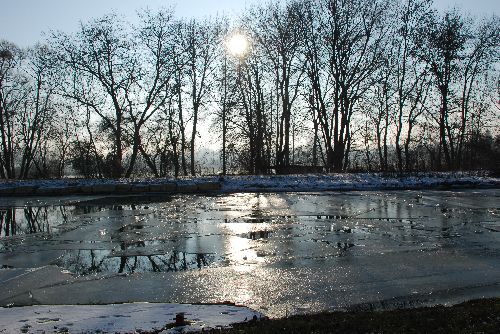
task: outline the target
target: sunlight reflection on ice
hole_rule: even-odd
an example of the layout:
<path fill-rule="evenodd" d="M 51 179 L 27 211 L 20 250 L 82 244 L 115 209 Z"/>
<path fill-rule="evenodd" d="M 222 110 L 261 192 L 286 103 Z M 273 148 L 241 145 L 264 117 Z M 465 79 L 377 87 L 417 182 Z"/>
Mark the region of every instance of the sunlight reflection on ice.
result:
<path fill-rule="evenodd" d="M 451 289 L 465 295 L 469 286 L 500 284 L 499 250 L 498 189 L 479 192 L 401 191 L 306 193 L 244 193 L 213 196 L 175 196 L 168 200 L 140 205 L 82 203 L 78 206 L 49 207 L 38 210 L 1 209 L 0 266 L 7 268 L 40 268 L 47 265 L 56 270 L 66 269 L 83 276 L 103 275 L 99 281 L 84 277 L 71 284 L 50 286 L 37 291 L 36 287 L 21 284 L 15 296 L 22 296 L 23 289 L 29 289 L 41 303 L 62 303 L 68 300 L 77 303 L 140 301 L 210 303 L 229 301 L 245 304 L 272 315 L 283 315 L 304 310 L 318 311 L 360 303 L 410 295 L 416 290 L 425 299 Z M 46 277 L 31 280 L 44 282 Z"/>

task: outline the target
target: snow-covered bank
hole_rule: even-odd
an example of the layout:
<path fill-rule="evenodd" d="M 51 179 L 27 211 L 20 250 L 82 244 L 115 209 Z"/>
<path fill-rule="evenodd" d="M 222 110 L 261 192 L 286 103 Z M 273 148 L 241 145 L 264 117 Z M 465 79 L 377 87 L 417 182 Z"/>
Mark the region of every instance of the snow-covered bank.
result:
<path fill-rule="evenodd" d="M 79 306 L 35 306 L 15 308 L 0 308 L 0 332 L 5 333 L 145 333 L 149 332 L 174 333 L 198 332 L 212 328 L 226 328 L 235 323 L 239 323 L 262 317 L 261 314 L 247 308 L 228 305 L 204 305 L 135 303 L 130 304 Z M 184 313 L 185 320 L 190 324 L 185 326 L 173 327 L 178 313 Z"/>
<path fill-rule="evenodd" d="M 360 174 L 344 174 L 310 175 L 266 176 L 248 176 L 228 177 L 224 178 L 222 192 L 254 191 L 295 191 L 299 192 L 318 191 L 370 190 L 399 189 L 439 189 L 476 187 L 481 188 L 500 187 L 500 178 L 453 173 L 423 173 L 415 176 L 395 177 L 390 177 L 372 173 L 364 173 Z"/>
<path fill-rule="evenodd" d="M 97 180 L 75 179 L 50 180 L 0 181 L 0 196 L 54 196 L 78 194 L 88 195 L 93 194 L 124 194 L 165 193 L 252 192 L 260 191 L 277 192 L 343 191 L 352 190 L 382 190 L 427 189 L 496 188 L 500 187 L 500 178 L 463 173 L 422 173 L 410 176 L 398 177 L 385 176 L 377 173 L 362 173 L 358 174 L 335 174 L 248 176 L 218 176 L 174 179 L 170 178 L 134 180 L 130 179 L 101 179 Z"/>

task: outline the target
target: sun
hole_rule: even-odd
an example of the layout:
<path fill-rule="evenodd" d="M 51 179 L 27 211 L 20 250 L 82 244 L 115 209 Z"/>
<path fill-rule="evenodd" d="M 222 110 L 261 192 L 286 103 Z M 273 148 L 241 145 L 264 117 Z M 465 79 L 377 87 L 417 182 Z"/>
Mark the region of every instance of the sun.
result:
<path fill-rule="evenodd" d="M 247 37 L 241 34 L 237 33 L 231 37 L 227 43 L 227 46 L 231 54 L 232 54 L 237 57 L 239 57 L 244 56 L 248 49 L 248 42 Z"/>

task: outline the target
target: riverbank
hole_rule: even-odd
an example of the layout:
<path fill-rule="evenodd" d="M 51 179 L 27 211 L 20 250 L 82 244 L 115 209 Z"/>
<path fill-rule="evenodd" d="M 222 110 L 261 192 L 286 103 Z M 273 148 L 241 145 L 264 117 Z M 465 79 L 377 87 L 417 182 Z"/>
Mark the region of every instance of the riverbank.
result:
<path fill-rule="evenodd" d="M 298 315 L 286 318 L 257 321 L 236 325 L 231 329 L 220 331 L 215 329 L 212 333 L 240 334 L 255 333 L 265 334 L 292 333 L 373 333 L 396 334 L 407 333 L 498 333 L 500 326 L 500 298 L 470 301 L 449 307 L 441 306 L 385 311 L 361 312 L 338 312 L 309 315 Z"/>
<path fill-rule="evenodd" d="M 437 189 L 441 190 L 454 189 L 487 188 L 500 188 L 500 178 L 468 173 L 420 173 L 401 177 L 372 173 L 364 173 L 354 174 L 333 174 L 293 175 L 202 177 L 191 178 L 133 179 L 69 179 L 47 180 L 0 181 L 0 196 L 12 196 L 16 197 L 35 196 L 97 195 L 158 194 L 213 193 L 262 192 L 304 192 L 327 191 L 378 190 L 404 190 Z"/>

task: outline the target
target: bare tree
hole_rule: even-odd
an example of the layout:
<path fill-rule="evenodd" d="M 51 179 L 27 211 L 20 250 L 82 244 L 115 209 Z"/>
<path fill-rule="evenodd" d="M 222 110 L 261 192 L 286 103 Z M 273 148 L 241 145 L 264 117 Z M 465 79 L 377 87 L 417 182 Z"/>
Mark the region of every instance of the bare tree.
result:
<path fill-rule="evenodd" d="M 447 168 L 452 169 L 455 162 L 454 149 L 455 141 L 452 135 L 452 131 L 450 121 L 450 102 L 452 93 L 451 88 L 453 80 L 459 75 L 459 60 L 461 59 L 467 36 L 465 29 L 465 23 L 463 17 L 455 11 L 445 13 L 442 18 L 437 17 L 437 14 L 427 16 L 423 21 L 423 25 L 418 33 L 419 38 L 416 40 L 419 47 L 418 56 L 429 65 L 431 72 L 434 77 L 434 82 L 439 92 L 441 103 L 437 121 L 439 125 L 440 151 L 442 150 Z"/>
<path fill-rule="evenodd" d="M 500 21 L 498 17 L 494 17 L 481 23 L 470 33 L 469 42 L 466 48 L 466 52 L 461 69 L 461 82 L 460 107 L 460 126 L 459 130 L 455 155 L 458 159 L 456 167 L 460 169 L 463 159 L 463 152 L 467 133 L 466 128 L 470 119 L 471 103 L 478 94 L 479 86 L 484 79 L 485 75 L 492 70 L 494 64 L 500 60 Z"/>
<path fill-rule="evenodd" d="M 309 7 L 305 25 L 310 33 L 306 43 L 306 51 L 308 62 L 308 74 L 314 94 L 317 115 L 326 152 L 327 169 L 339 172 L 347 168 L 352 136 L 351 129 L 351 123 L 356 106 L 361 99 L 367 92 L 374 82 L 374 74 L 382 63 L 383 44 L 387 28 L 384 24 L 387 8 L 386 2 L 380 1 L 367 1 L 363 0 L 347 1 L 326 0 L 321 2 L 316 7 L 316 3 L 309 3 Z M 326 66 L 329 75 L 322 74 Z"/>
<path fill-rule="evenodd" d="M 395 56 L 389 65 L 392 70 L 395 83 L 396 128 L 395 143 L 398 170 L 401 174 L 405 167 L 407 171 L 409 167 L 409 147 L 412 131 L 417 118 L 423 112 L 423 108 L 417 109 L 421 102 L 425 100 L 427 89 L 429 85 L 427 78 L 427 66 L 423 65 L 414 57 L 416 51 L 415 35 L 418 31 L 419 24 L 430 12 L 431 0 L 406 0 L 397 8 L 394 26 L 395 30 L 392 38 L 391 49 L 395 51 Z M 405 127 L 407 127 L 406 137 L 404 145 L 405 159 L 406 163 L 403 163 L 403 149 L 401 144 L 403 132 Z"/>
<path fill-rule="evenodd" d="M 127 102 L 127 110 L 133 125 L 133 144 L 130 164 L 125 176 L 131 177 L 137 156 L 140 150 L 147 163 L 150 158 L 146 155 L 141 138 L 141 130 L 148 121 L 166 102 L 170 97 L 169 85 L 176 71 L 175 65 L 172 61 L 172 56 L 175 45 L 173 38 L 172 12 L 164 10 L 154 13 L 147 10 L 141 14 L 142 23 L 137 38 L 140 54 L 145 55 L 138 62 L 138 76 L 133 77 L 134 82 L 130 90 L 124 91 Z"/>
<path fill-rule="evenodd" d="M 243 122 L 241 128 L 243 130 L 244 136 L 248 141 L 248 151 L 246 167 L 249 172 L 253 174 L 265 174 L 270 162 L 266 160 L 266 136 L 268 123 L 265 111 L 266 103 L 266 95 L 264 87 L 264 74 L 263 65 L 258 56 L 254 53 L 241 64 L 242 78 L 239 82 L 241 102 L 241 109 L 243 118 Z"/>
<path fill-rule="evenodd" d="M 284 5 L 276 1 L 267 5 L 253 8 L 245 19 L 247 29 L 251 31 L 256 47 L 261 47 L 265 53 L 270 65 L 269 71 L 273 76 L 276 88 L 275 96 L 277 100 L 277 115 L 278 121 L 276 127 L 276 166 L 282 166 L 290 165 L 291 129 L 291 123 L 293 106 L 299 96 L 299 90 L 303 81 L 304 67 L 303 54 L 301 50 L 302 36 L 300 30 L 300 3 L 296 1 L 288 1 Z"/>
<path fill-rule="evenodd" d="M 193 177 L 196 173 L 195 168 L 195 157 L 196 139 L 198 135 L 198 123 L 200 116 L 200 108 L 205 105 L 207 96 L 212 87 L 217 56 L 218 54 L 217 49 L 222 30 L 220 22 L 216 21 L 209 21 L 199 22 L 194 19 L 189 22 L 184 24 L 181 31 L 181 41 L 182 49 L 186 51 L 185 58 L 185 66 L 188 80 L 190 101 L 192 110 L 192 127 L 190 145 L 190 172 Z"/>
<path fill-rule="evenodd" d="M 186 154 L 187 149 L 186 128 L 184 110 L 183 89 L 185 82 L 184 74 L 186 70 L 187 63 L 185 46 L 183 44 L 182 34 L 183 24 L 181 21 L 176 24 L 176 41 L 177 47 L 172 54 L 172 58 L 176 68 L 174 79 L 174 84 L 173 88 L 175 93 L 176 99 L 175 99 L 177 106 L 177 122 L 174 121 L 172 117 L 170 117 L 169 128 L 171 134 L 173 135 L 174 123 L 176 123 L 179 129 L 180 143 L 180 154 L 182 171 L 184 176 L 188 175 L 187 169 Z"/>
<path fill-rule="evenodd" d="M 217 68 L 219 69 L 215 74 L 215 88 L 213 92 L 214 99 L 217 106 L 215 113 L 214 125 L 221 133 L 222 148 L 221 149 L 222 175 L 226 175 L 228 170 L 228 154 L 227 150 L 228 144 L 228 132 L 230 131 L 232 114 L 237 104 L 238 97 L 237 70 L 233 65 L 233 59 L 228 59 L 231 52 L 227 47 L 230 32 L 228 19 L 222 19 L 222 29 Z"/>
<path fill-rule="evenodd" d="M 0 130 L 1 140 L 0 163 L 0 177 L 10 179 L 15 177 L 15 131 L 14 127 L 16 111 L 20 108 L 28 93 L 27 82 L 24 77 L 20 76 L 18 72 L 18 68 L 23 57 L 21 51 L 14 45 L 5 41 L 0 41 Z"/>
<path fill-rule="evenodd" d="M 49 125 L 51 125 L 55 112 L 53 105 L 53 98 L 55 90 L 54 82 L 56 82 L 54 60 L 54 53 L 46 46 L 37 45 L 32 49 L 28 51 L 27 73 L 33 86 L 32 87 L 29 100 L 25 104 L 22 111 L 19 115 L 22 126 L 22 141 L 24 146 L 20 166 L 20 177 L 27 178 L 33 163 L 39 171 L 42 169 L 37 165 L 36 156 L 38 150 L 47 146 L 45 140 Z"/>
<path fill-rule="evenodd" d="M 124 24 L 115 15 L 110 15 L 86 24 L 82 24 L 78 33 L 72 36 L 61 33 L 54 36 L 53 41 L 59 53 L 59 58 L 66 67 L 69 81 L 62 88 L 61 95 L 65 98 L 72 99 L 82 106 L 88 107 L 101 119 L 102 129 L 110 132 L 113 139 L 113 148 L 110 154 L 112 161 L 110 175 L 114 177 L 121 177 L 124 171 L 123 160 L 127 99 L 125 93 L 135 81 L 137 62 L 133 52 L 133 43 L 130 39 Z"/>
<path fill-rule="evenodd" d="M 154 12 L 146 11 L 140 14 L 141 24 L 133 35 L 116 16 L 111 15 L 82 26 L 79 32 L 74 36 L 68 36 L 63 34 L 55 35 L 54 41 L 60 51 L 60 58 L 67 67 L 69 80 L 62 88 L 61 96 L 75 100 L 79 105 L 87 107 L 101 119 L 102 128 L 110 132 L 113 142 L 111 170 L 110 175 L 114 177 L 124 176 L 131 177 L 138 155 L 142 150 L 141 129 L 162 106 L 167 98 L 165 87 L 173 76 L 174 68 L 171 62 L 171 55 L 174 45 L 171 39 L 172 33 L 171 27 L 172 13 L 168 10 Z M 131 147 L 131 153 L 127 169 L 123 167 L 124 151 Z"/>
<path fill-rule="evenodd" d="M 1 160 L 0 158 L 1 176 L 5 178 L 27 178 L 34 165 L 40 173 L 42 169 L 36 160 L 37 156 L 43 160 L 45 159 L 44 150 L 48 129 L 54 114 L 53 101 L 54 85 L 53 56 L 50 50 L 45 46 L 38 45 L 23 52 L 12 45 L 4 42 L 2 46 L 0 81 L 0 104 Z"/>

